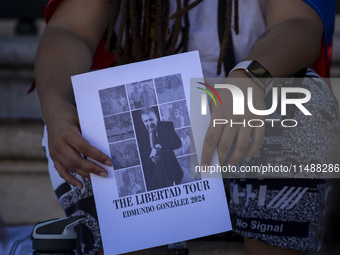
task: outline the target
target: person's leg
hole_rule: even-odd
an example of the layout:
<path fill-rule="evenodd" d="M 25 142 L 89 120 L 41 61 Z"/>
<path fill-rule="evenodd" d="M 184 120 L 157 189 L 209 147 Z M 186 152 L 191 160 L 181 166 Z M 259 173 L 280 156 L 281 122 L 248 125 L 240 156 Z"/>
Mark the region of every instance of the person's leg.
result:
<path fill-rule="evenodd" d="M 245 242 L 247 255 L 260 254 L 302 254 L 295 250 L 303 250 L 318 251 L 322 246 L 321 238 L 323 233 L 323 222 L 327 205 L 327 198 L 330 187 L 326 177 L 309 172 L 304 175 L 286 175 L 294 178 L 260 179 L 229 179 L 230 191 L 230 212 L 234 231 L 247 238 Z M 266 135 L 259 151 L 249 162 L 242 162 L 242 165 L 253 166 L 298 166 L 302 163 L 308 166 L 333 162 L 336 157 L 335 153 L 339 139 L 338 133 L 340 128 L 336 103 L 333 101 L 327 85 L 316 79 L 310 80 L 305 79 L 302 84 L 295 80 L 285 82 L 284 87 L 301 87 L 311 92 L 313 96 L 307 106 L 309 111 L 313 112 L 313 116 L 305 116 L 296 108 L 290 108 L 289 118 L 299 122 L 296 127 L 289 129 L 279 125 L 273 127 L 270 125 L 266 125 Z M 267 119 L 284 119 L 280 113 L 274 112 Z M 266 97 L 266 104 L 268 108 L 272 105 L 269 101 L 270 97 Z M 282 249 L 287 247 L 292 250 Z M 297 144 L 298 140 L 303 142 Z M 284 172 L 282 177 L 286 177 Z M 262 240 L 262 242 L 253 240 Z"/>
<path fill-rule="evenodd" d="M 285 249 L 269 245 L 263 242 L 250 239 L 244 238 L 245 249 L 246 251 L 246 255 L 298 255 L 305 254 L 301 251 L 292 250 L 288 249 Z"/>

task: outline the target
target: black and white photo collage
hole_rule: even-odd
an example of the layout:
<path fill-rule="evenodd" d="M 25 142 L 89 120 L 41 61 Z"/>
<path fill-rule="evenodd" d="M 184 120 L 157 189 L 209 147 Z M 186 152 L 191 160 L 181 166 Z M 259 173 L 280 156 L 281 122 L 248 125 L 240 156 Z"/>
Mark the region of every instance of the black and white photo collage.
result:
<path fill-rule="evenodd" d="M 194 144 L 192 138 L 187 103 L 185 99 L 184 89 L 181 74 L 170 75 L 131 83 L 105 89 L 99 90 L 99 94 L 107 137 L 108 141 L 115 174 L 117 187 L 119 192 L 119 197 L 127 196 L 152 190 L 149 179 L 155 178 L 149 175 L 153 173 L 149 171 L 150 164 L 146 162 L 145 156 L 155 164 L 155 168 L 160 165 L 157 161 L 157 155 L 152 155 L 152 137 L 151 133 L 152 125 L 157 126 L 161 126 L 160 122 L 172 122 L 175 133 L 181 142 L 181 146 L 173 149 L 173 153 L 183 172 L 183 176 L 180 183 L 185 183 L 196 181 L 200 177 L 189 174 L 194 172 L 195 166 L 199 165 L 198 162 Z M 155 121 L 147 119 L 146 109 L 150 109 L 155 117 Z"/>

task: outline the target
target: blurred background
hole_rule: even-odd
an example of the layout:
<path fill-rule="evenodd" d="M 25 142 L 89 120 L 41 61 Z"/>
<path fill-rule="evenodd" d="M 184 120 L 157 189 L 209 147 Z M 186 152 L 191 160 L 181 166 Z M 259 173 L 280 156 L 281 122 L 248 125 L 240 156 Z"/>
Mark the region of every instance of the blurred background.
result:
<path fill-rule="evenodd" d="M 6 226 L 31 225 L 39 221 L 65 216 L 55 196 L 50 183 L 47 169 L 47 165 L 41 145 L 43 126 L 38 98 L 36 91 L 27 94 L 33 80 L 33 68 L 36 50 L 44 27 L 43 14 L 47 0 L 0 0 L 0 7 L 0 216 Z M 334 46 L 332 77 L 340 77 L 340 5 L 338 1 Z M 340 78 L 338 82 L 333 82 L 333 89 L 340 103 Z"/>
<path fill-rule="evenodd" d="M 49 0 L 0 0 L 0 215 L 5 225 L 26 225 L 53 218 L 63 217 L 63 212 L 53 192 L 49 179 L 47 165 L 41 143 L 43 128 L 39 101 L 36 91 L 26 94 L 33 81 L 33 70 L 35 55 L 44 26 L 44 8 Z"/>

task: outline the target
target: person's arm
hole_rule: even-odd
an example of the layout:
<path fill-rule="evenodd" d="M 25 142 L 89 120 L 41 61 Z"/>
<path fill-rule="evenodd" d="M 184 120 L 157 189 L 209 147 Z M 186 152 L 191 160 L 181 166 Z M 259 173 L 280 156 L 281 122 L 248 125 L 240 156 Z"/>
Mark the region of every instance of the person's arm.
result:
<path fill-rule="evenodd" d="M 246 60 L 258 60 L 275 77 L 288 77 L 305 67 L 311 65 L 318 55 L 321 47 L 323 32 L 323 25 L 321 19 L 314 9 L 302 1 L 290 0 L 286 1 L 274 0 L 268 0 L 266 5 L 267 13 L 266 17 L 267 29 L 263 35 L 259 38 L 250 54 L 246 58 Z"/>
<path fill-rule="evenodd" d="M 109 22 L 109 14 L 110 7 L 106 0 L 68 0 L 61 2 L 54 14 L 48 23 L 42 37 L 37 54 L 35 66 L 35 74 L 36 84 L 41 104 L 43 119 L 47 127 L 49 147 L 50 155 L 61 177 L 71 184 L 82 188 L 82 183 L 71 175 L 67 170 L 73 171 L 83 176 L 88 177 L 90 172 L 105 176 L 107 174 L 106 170 L 95 164 L 81 157 L 81 154 L 87 156 L 107 165 L 112 165 L 112 161 L 109 157 L 90 145 L 81 135 L 77 113 L 73 100 L 73 93 L 70 76 L 88 71 L 92 63 L 92 58 L 98 43 L 104 32 Z"/>
<path fill-rule="evenodd" d="M 267 26 L 266 32 L 262 34 L 245 60 L 256 60 L 262 64 L 274 77 L 286 77 L 293 74 L 312 63 L 319 53 L 321 45 L 323 32 L 323 25 L 321 20 L 317 13 L 309 6 L 302 1 L 292 0 L 267 0 L 266 10 Z M 251 159 L 260 147 L 264 136 L 264 127 L 258 128 L 244 127 L 240 125 L 229 126 L 219 125 L 215 127 L 211 123 L 207 131 L 203 147 L 201 165 L 209 165 L 214 151 L 216 147 L 220 161 L 223 162 L 230 149 L 235 137 L 236 139 L 236 145 L 234 150 L 228 163 L 232 165 L 237 164 L 243 157 L 247 162 Z M 246 96 L 247 87 L 253 87 L 254 108 L 259 109 L 264 109 L 264 92 L 258 85 L 252 82 L 243 70 L 235 70 L 230 74 L 228 78 L 244 78 L 241 83 L 237 84 Z M 232 119 L 239 122 L 243 120 L 256 119 L 264 119 L 263 116 L 258 116 L 251 113 L 245 108 L 245 116 L 232 116 L 231 107 L 226 103 L 221 107 L 215 107 L 212 111 L 212 119 Z M 225 91 L 220 90 L 220 94 L 223 102 L 232 102 L 231 94 Z M 250 146 L 249 145 L 251 136 L 253 140 Z"/>

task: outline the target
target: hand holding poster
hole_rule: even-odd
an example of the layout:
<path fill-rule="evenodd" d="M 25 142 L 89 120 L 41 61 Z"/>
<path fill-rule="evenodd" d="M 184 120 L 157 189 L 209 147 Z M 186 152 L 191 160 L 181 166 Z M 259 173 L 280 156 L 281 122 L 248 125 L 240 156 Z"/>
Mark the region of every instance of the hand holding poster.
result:
<path fill-rule="evenodd" d="M 195 166 L 198 166 L 202 149 L 204 134 L 209 124 L 209 115 L 203 123 L 195 123 L 195 118 L 188 110 L 189 103 L 198 104 L 190 101 L 190 79 L 194 78 L 202 81 L 203 77 L 198 52 L 190 52 L 153 60 L 105 69 L 72 77 L 73 84 L 80 122 L 83 135 L 91 144 L 113 158 L 113 168 L 106 167 L 109 173 L 106 179 L 91 174 L 91 177 L 105 254 L 112 254 L 128 252 L 209 235 L 230 230 L 231 226 L 222 178 L 211 178 L 207 179 L 200 175 L 195 175 Z M 190 141 L 191 131 L 195 142 Z M 217 162 L 216 154 L 213 161 Z"/>

